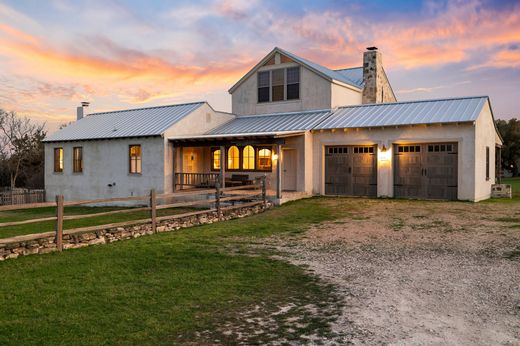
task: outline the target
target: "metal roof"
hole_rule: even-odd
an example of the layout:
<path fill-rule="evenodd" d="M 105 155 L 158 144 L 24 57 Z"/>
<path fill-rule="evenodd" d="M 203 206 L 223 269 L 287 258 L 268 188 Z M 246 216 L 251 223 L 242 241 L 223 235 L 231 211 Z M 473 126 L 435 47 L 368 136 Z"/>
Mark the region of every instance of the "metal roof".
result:
<path fill-rule="evenodd" d="M 325 120 L 313 129 L 352 128 L 375 127 L 406 125 L 461 122 L 471 122 L 476 120 L 480 113 L 484 105 L 488 101 L 488 97 L 484 96 L 480 97 L 473 97 L 415 101 L 375 104 L 352 106 L 338 108 Z"/>
<path fill-rule="evenodd" d="M 277 133 L 291 131 L 303 131 L 311 129 L 331 114 L 331 110 L 316 110 L 314 111 L 307 111 L 284 113 L 279 113 L 256 115 L 239 116 L 217 128 L 207 132 L 207 135 L 214 135 L 262 133 Z"/>
<path fill-rule="evenodd" d="M 204 104 L 204 102 L 191 103 L 135 109 L 106 112 L 90 114 L 60 130 L 53 134 L 45 140 L 46 142 L 100 139 L 151 136 L 161 135 L 165 131 L 174 124 Z"/>
<path fill-rule="evenodd" d="M 363 67 L 356 67 L 352 68 L 348 68 L 335 70 L 334 71 L 341 74 L 346 78 L 350 80 L 356 85 L 360 88 L 364 88 L 363 73 Z"/>
<path fill-rule="evenodd" d="M 286 55 L 292 59 L 305 65 L 317 71 L 331 79 L 353 86 L 357 88 L 363 88 L 362 83 L 361 85 L 357 82 L 352 79 L 350 74 L 346 73 L 342 73 L 338 71 L 332 70 L 326 67 L 300 57 L 292 53 L 277 47 L 276 49 L 281 53 Z M 362 74 L 362 67 L 361 72 Z"/>

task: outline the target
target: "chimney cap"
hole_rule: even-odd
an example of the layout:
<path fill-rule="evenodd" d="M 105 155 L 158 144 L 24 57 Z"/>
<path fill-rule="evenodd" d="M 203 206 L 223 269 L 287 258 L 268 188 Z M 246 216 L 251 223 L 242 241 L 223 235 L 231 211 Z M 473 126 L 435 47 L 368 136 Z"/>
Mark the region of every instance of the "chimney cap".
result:
<path fill-rule="evenodd" d="M 88 107 L 90 103 L 91 102 L 84 101 L 82 103 L 81 101 L 81 106 L 84 107 Z"/>
<path fill-rule="evenodd" d="M 378 50 L 378 48 L 374 46 L 369 47 L 365 48 L 369 51 L 374 51 Z"/>

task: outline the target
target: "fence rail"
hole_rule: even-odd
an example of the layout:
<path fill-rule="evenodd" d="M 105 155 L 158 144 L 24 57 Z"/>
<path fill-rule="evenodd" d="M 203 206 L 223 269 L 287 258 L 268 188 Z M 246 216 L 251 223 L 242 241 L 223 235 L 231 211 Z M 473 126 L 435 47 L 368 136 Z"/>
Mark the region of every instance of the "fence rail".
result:
<path fill-rule="evenodd" d="M 0 206 L 5 205 L 19 205 L 36 203 L 40 203 L 45 201 L 45 190 L 37 189 L 14 189 L 8 190 L 0 191 Z"/>
<path fill-rule="evenodd" d="M 0 211 L 55 206 L 55 216 L 26 220 L 0 223 L 0 228 L 4 227 L 22 225 L 47 221 L 55 221 L 55 238 L 58 251 L 63 251 L 63 234 L 79 233 L 111 228 L 150 223 L 154 234 L 157 230 L 157 222 L 205 213 L 209 211 L 217 212 L 218 218 L 222 219 L 222 211 L 237 207 L 254 205 L 262 203 L 266 205 L 266 183 L 264 176 L 258 184 L 235 187 L 221 188 L 217 178 L 214 189 L 197 189 L 165 194 L 156 194 L 155 190 L 151 190 L 148 196 L 137 196 L 75 201 L 65 201 L 62 195 L 58 195 L 55 202 L 0 206 Z M 149 218 L 133 220 L 121 222 L 63 230 L 63 220 L 73 220 L 126 213 L 136 212 L 137 211 L 150 211 Z M 140 201 L 146 201 L 148 205 L 144 207 L 140 207 L 81 215 L 65 215 L 65 207 L 89 204 L 122 201 Z M 163 209 L 195 206 L 196 205 L 209 205 L 209 209 L 172 215 L 157 216 L 157 211 Z M 178 198 L 187 198 L 198 196 L 194 201 L 174 201 Z M 167 204 L 158 204 L 163 200 L 168 200 Z M 31 235 L 18 236 L 25 238 Z M 239 206 L 235 206 L 236 202 L 240 202 Z M 205 199 L 199 196 L 206 195 Z M 48 234 L 49 232 L 40 234 Z"/>

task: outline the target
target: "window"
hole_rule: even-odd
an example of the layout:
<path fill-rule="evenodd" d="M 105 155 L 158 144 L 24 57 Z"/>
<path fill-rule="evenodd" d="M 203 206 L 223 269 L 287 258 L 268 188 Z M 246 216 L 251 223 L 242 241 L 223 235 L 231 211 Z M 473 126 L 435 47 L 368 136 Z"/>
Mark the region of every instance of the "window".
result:
<path fill-rule="evenodd" d="M 372 146 L 364 146 L 360 147 L 355 147 L 354 146 L 353 151 L 355 154 L 368 153 L 373 154 L 374 152 L 374 147 Z"/>
<path fill-rule="evenodd" d="M 130 145 L 129 150 L 129 173 L 134 174 L 141 174 L 142 172 L 142 156 L 141 145 Z"/>
<path fill-rule="evenodd" d="M 288 68 L 287 71 L 287 100 L 290 100 L 299 99 L 300 79 L 300 68 L 298 67 L 294 67 L 292 68 Z"/>
<path fill-rule="evenodd" d="M 257 169 L 260 170 L 271 170 L 272 166 L 272 153 L 271 149 L 266 148 L 262 148 L 258 150 L 258 154 Z"/>
<path fill-rule="evenodd" d="M 486 180 L 490 180 L 490 148 L 488 147 L 486 147 L 486 168 L 485 166 L 486 172 Z"/>
<path fill-rule="evenodd" d="M 300 86 L 300 67 L 293 67 L 289 68 L 284 68 L 258 72 L 257 76 L 258 82 L 258 103 L 300 99 L 299 98 Z"/>
<path fill-rule="evenodd" d="M 73 150 L 73 172 L 76 173 L 82 173 L 83 171 L 83 162 L 82 151 L 82 147 L 74 147 Z"/>
<path fill-rule="evenodd" d="M 212 166 L 213 170 L 218 170 L 220 169 L 220 165 L 221 155 L 220 149 L 216 149 L 213 151 L 212 158 Z"/>
<path fill-rule="evenodd" d="M 240 156 L 238 147 L 234 146 L 231 146 L 228 151 L 228 169 L 233 170 L 238 170 L 240 166 L 239 165 Z"/>
<path fill-rule="evenodd" d="M 285 98 L 284 91 L 285 85 L 285 69 L 277 69 L 271 71 L 271 80 L 272 88 L 271 86 L 272 94 L 271 101 L 283 101 Z"/>
<path fill-rule="evenodd" d="M 64 153 L 63 148 L 59 147 L 61 148 L 54 148 L 54 172 L 60 173 L 63 172 L 64 166 Z"/>
<path fill-rule="evenodd" d="M 417 145 L 400 145 L 402 146 L 398 146 L 398 152 L 402 153 L 403 152 L 420 152 L 421 150 L 421 146 Z"/>
<path fill-rule="evenodd" d="M 264 72 L 259 72 L 258 75 L 258 103 L 265 102 L 269 102 L 270 100 L 269 94 L 270 86 L 270 74 L 269 70 Z"/>
<path fill-rule="evenodd" d="M 242 168 L 245 170 L 251 170 L 255 169 L 255 152 L 254 148 L 250 145 L 244 147 L 242 155 L 243 158 L 242 163 Z"/>

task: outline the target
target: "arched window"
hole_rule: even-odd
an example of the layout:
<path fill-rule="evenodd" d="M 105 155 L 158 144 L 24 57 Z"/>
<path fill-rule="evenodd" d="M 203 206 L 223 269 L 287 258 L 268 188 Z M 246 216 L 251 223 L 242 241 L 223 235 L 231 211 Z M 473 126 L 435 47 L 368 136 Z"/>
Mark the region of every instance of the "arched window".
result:
<path fill-rule="evenodd" d="M 234 146 L 231 146 L 228 151 L 228 169 L 233 170 L 238 170 L 239 168 L 239 151 L 238 147 Z"/>
<path fill-rule="evenodd" d="M 243 153 L 242 168 L 245 170 L 253 170 L 255 167 L 255 152 L 254 148 L 250 145 L 248 145 L 243 149 Z"/>
<path fill-rule="evenodd" d="M 271 149 L 265 148 L 258 150 L 258 154 L 257 169 L 262 170 L 271 170 L 272 168 L 272 153 Z"/>
<path fill-rule="evenodd" d="M 220 165 L 221 155 L 220 149 L 215 149 L 217 150 L 214 150 L 212 155 L 213 157 L 212 165 L 214 170 L 218 170 L 220 169 Z"/>

